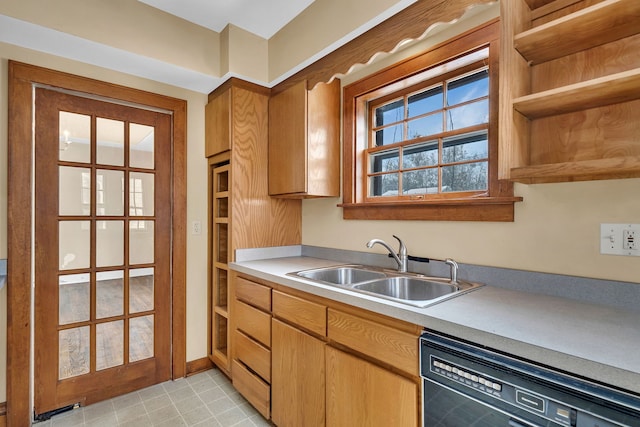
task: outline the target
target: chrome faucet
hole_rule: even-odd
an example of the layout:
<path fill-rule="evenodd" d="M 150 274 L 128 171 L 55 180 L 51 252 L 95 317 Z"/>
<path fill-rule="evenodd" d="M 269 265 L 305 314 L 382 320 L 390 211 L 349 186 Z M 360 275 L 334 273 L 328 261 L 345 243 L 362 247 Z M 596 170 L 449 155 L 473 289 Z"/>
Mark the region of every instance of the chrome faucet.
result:
<path fill-rule="evenodd" d="M 397 263 L 398 267 L 397 268 L 398 272 L 407 272 L 408 264 L 408 258 L 407 251 L 406 247 L 404 243 L 400 238 L 395 235 L 392 236 L 399 242 L 399 250 L 397 254 L 395 252 L 387 243 L 382 240 L 378 239 L 373 239 L 369 241 L 366 245 L 368 248 L 372 248 L 375 244 L 379 244 L 386 248 Z"/>
<path fill-rule="evenodd" d="M 444 262 L 450 266 L 450 281 L 452 284 L 456 284 L 457 282 L 458 263 L 452 259 L 448 258 L 444 261 Z"/>

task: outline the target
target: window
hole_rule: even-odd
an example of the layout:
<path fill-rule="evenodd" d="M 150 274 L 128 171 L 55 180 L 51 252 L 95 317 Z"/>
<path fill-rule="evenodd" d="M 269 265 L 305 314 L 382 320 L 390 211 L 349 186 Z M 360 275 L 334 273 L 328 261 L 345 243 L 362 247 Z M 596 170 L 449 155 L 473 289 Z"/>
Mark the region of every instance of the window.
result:
<path fill-rule="evenodd" d="M 513 202 L 521 199 L 513 197 L 512 183 L 498 181 L 497 125 L 498 115 L 498 22 L 494 22 L 462 35 L 427 52 L 390 67 L 345 87 L 344 92 L 344 203 L 344 217 L 348 219 L 417 219 L 513 221 Z"/>

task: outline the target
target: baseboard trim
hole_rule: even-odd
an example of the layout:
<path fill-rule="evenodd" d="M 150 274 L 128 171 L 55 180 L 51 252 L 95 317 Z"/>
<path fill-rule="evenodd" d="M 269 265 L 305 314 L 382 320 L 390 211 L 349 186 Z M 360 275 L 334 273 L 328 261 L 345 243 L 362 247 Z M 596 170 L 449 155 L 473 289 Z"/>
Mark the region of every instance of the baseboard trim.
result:
<path fill-rule="evenodd" d="M 0 402 L 0 427 L 6 427 L 7 423 L 6 417 L 7 411 L 7 403 L 5 402 Z"/>
<path fill-rule="evenodd" d="M 213 364 L 208 357 L 202 358 L 187 362 L 186 367 L 186 376 L 188 377 L 208 370 L 213 368 Z"/>

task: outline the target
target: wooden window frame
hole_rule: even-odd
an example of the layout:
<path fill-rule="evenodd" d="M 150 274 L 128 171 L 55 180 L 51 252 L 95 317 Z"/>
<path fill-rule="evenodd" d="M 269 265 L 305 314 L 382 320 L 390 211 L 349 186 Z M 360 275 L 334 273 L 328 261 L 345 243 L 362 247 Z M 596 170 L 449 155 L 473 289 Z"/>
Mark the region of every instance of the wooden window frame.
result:
<path fill-rule="evenodd" d="M 523 198 L 513 196 L 513 183 L 498 179 L 498 140 L 499 88 L 499 43 L 500 31 L 499 18 L 461 34 L 438 45 L 421 54 L 409 58 L 346 86 L 343 91 L 343 203 L 339 205 L 343 210 L 343 219 L 404 220 L 490 221 L 514 221 L 514 204 Z M 363 117 L 361 104 L 366 95 L 392 84 L 400 87 L 405 80 L 408 85 L 413 84 L 412 77 L 483 47 L 489 47 L 490 98 L 489 145 L 489 189 L 481 195 L 474 194 L 467 197 L 446 197 L 411 200 L 371 200 L 366 197 L 366 159 L 363 153 L 367 143 L 366 107 Z"/>

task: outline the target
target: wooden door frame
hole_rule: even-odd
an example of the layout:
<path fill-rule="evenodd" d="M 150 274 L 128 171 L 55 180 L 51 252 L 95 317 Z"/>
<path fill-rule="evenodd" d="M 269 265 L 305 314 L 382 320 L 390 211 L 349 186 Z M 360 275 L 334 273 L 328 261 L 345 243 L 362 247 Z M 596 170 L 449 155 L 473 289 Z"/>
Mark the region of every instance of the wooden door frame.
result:
<path fill-rule="evenodd" d="M 171 312 L 172 344 L 171 364 L 173 379 L 184 377 L 186 373 L 186 149 L 186 101 L 96 80 L 9 60 L 8 103 L 8 205 L 7 326 L 7 422 L 9 427 L 25 425 L 31 421 L 30 359 L 31 351 L 31 297 L 32 218 L 33 164 L 32 149 L 33 85 L 38 84 L 109 98 L 115 101 L 132 103 L 170 111 L 173 115 L 172 137 L 173 141 L 172 174 L 172 308 Z"/>

